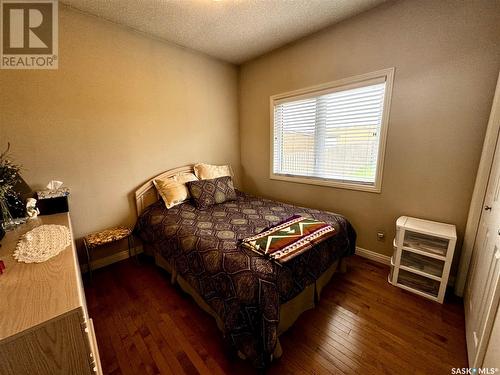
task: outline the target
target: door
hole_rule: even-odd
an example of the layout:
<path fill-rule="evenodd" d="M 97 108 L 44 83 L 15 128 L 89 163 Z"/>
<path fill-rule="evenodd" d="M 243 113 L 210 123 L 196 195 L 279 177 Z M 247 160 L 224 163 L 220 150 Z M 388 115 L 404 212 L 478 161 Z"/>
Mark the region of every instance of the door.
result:
<path fill-rule="evenodd" d="M 500 294 L 499 282 L 500 270 L 500 145 L 497 138 L 497 144 L 488 183 L 484 204 L 472 257 L 464 296 L 466 325 L 466 332 L 469 367 L 481 367 L 489 340 L 492 325 L 497 311 Z"/>
<path fill-rule="evenodd" d="M 483 210 L 483 204 L 488 186 L 488 181 L 494 157 L 497 139 L 500 127 L 500 74 L 499 74 L 491 111 L 482 150 L 480 162 L 477 173 L 466 226 L 465 230 L 458 271 L 455 283 L 455 294 L 459 296 L 463 296 L 471 261 L 480 221 Z"/>

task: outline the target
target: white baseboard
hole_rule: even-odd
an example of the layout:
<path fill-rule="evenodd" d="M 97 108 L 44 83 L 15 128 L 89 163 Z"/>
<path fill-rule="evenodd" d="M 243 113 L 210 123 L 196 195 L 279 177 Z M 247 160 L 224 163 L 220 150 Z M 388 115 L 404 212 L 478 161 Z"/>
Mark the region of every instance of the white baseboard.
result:
<path fill-rule="evenodd" d="M 380 263 L 387 265 L 391 265 L 390 256 L 384 255 L 373 251 L 358 247 L 356 247 L 356 249 L 355 254 L 361 257 Z M 454 286 L 455 281 L 455 277 L 454 275 L 450 275 L 448 281 L 448 286 Z"/>
<path fill-rule="evenodd" d="M 125 259 L 129 258 L 129 251 L 130 250 L 126 249 L 106 257 L 100 258 L 92 261 L 92 269 L 93 271 L 97 269 L 101 268 Z M 142 246 L 138 246 L 131 250 L 131 254 L 139 254 L 143 252 Z M 87 268 L 88 268 L 86 263 L 80 265 L 81 272 L 83 273 L 87 272 Z"/>
<path fill-rule="evenodd" d="M 390 265 L 390 257 L 373 251 L 358 247 L 356 247 L 355 254 L 361 257 L 377 262 L 388 265 Z"/>

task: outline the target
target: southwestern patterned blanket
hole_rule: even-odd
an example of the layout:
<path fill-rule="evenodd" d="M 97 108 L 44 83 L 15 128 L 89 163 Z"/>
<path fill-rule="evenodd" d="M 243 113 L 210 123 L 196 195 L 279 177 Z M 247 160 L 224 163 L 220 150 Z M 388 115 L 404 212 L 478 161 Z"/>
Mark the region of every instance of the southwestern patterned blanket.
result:
<path fill-rule="evenodd" d="M 215 205 L 201 211 L 187 202 L 167 210 L 161 200 L 148 207 L 137 221 L 136 232 L 143 241 L 154 245 L 161 254 L 204 299 L 218 315 L 224 323 L 225 336 L 235 349 L 239 350 L 258 367 L 265 366 L 270 360 L 276 345 L 280 305 L 292 299 L 311 284 L 337 260 L 354 253 L 356 234 L 350 223 L 342 216 L 327 212 L 299 207 L 248 195 L 238 191 L 236 200 Z M 334 229 L 334 235 L 291 260 L 281 265 L 239 245 L 240 241 L 284 220 L 294 215 L 312 218 L 330 224 Z"/>
<path fill-rule="evenodd" d="M 306 218 L 299 215 L 295 215 L 290 218 L 265 230 L 259 234 L 246 238 L 241 241 L 242 245 L 247 248 L 271 259 L 284 263 L 290 260 L 308 250 L 313 246 L 330 237 L 334 234 L 334 228 L 327 223 L 310 218 Z"/>

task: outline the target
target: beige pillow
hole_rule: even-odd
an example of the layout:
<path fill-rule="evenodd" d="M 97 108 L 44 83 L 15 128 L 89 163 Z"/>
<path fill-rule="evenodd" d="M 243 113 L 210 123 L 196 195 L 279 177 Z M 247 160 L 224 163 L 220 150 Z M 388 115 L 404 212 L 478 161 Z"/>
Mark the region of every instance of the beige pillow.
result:
<path fill-rule="evenodd" d="M 233 176 L 233 174 L 230 165 L 224 165 L 220 166 L 200 163 L 194 165 L 194 172 L 197 177 L 201 180 L 212 179 L 227 176 Z"/>
<path fill-rule="evenodd" d="M 165 204 L 168 209 L 173 207 L 183 202 L 189 198 L 189 192 L 187 188 L 186 183 L 190 181 L 195 181 L 199 179 L 193 174 L 191 173 L 182 173 L 167 179 L 154 179 L 153 182 L 158 192 L 162 198 Z"/>

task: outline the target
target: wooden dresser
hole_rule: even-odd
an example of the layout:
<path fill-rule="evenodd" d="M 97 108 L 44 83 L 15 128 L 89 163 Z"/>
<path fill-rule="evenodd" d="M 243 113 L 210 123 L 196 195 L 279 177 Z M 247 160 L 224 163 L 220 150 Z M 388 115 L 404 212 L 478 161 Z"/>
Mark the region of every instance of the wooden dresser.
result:
<path fill-rule="evenodd" d="M 0 276 L 0 375 L 38 375 L 73 374 L 102 374 L 92 321 L 88 315 L 75 246 L 74 242 L 59 254 L 45 262 L 37 264 L 18 263 L 12 256 L 19 236 L 41 224 L 56 224 L 68 226 L 71 230 L 69 213 L 64 213 L 39 217 L 7 233 L 1 242 L 0 259 L 4 261 L 6 269 Z"/>

